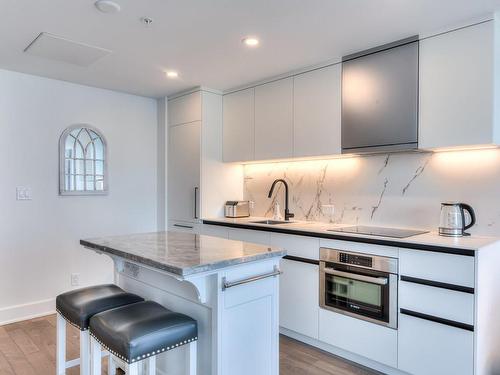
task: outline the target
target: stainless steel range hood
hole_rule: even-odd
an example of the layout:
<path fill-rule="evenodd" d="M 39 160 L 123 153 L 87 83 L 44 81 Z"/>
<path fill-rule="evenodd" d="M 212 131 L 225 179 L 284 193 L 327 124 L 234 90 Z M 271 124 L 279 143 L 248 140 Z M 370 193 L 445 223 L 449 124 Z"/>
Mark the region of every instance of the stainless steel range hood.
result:
<path fill-rule="evenodd" d="M 418 35 L 403 40 L 344 57 L 342 61 L 342 153 L 367 153 L 404 151 L 418 149 Z"/>

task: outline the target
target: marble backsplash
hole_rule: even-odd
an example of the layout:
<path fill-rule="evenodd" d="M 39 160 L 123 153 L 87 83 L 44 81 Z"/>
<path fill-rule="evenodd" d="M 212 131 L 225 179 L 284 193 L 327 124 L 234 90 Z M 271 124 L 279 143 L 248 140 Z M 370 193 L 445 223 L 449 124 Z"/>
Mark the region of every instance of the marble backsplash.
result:
<path fill-rule="evenodd" d="M 244 198 L 254 202 L 252 216 L 271 216 L 275 199 L 279 199 L 280 207 L 284 210 L 283 185 L 277 186 L 278 191 L 271 200 L 266 197 L 274 179 L 283 178 L 288 182 L 290 189 L 290 208 L 296 219 L 336 223 L 424 228 L 434 230 L 439 226 L 440 203 L 444 201 L 457 201 L 469 203 L 476 212 L 477 224 L 469 231 L 474 234 L 500 236 L 500 149 L 456 151 L 433 153 L 407 153 L 385 154 L 324 160 L 251 164 L 244 166 L 245 185 Z"/>

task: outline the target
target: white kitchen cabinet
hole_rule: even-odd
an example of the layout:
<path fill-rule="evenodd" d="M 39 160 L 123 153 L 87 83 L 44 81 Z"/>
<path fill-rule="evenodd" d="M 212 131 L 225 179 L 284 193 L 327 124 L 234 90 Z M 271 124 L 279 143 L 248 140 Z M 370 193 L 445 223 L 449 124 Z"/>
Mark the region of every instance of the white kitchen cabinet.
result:
<path fill-rule="evenodd" d="M 270 277 L 226 289 L 222 294 L 222 300 L 220 304 L 221 314 L 221 333 L 224 340 L 221 340 L 220 355 L 224 358 L 222 366 L 218 373 L 222 375 L 277 375 L 279 371 L 279 347 L 278 316 L 279 305 L 277 287 L 278 289 L 279 277 Z M 221 275 L 229 281 L 239 280 L 257 275 L 265 274 L 273 271 L 274 262 L 262 263 L 252 267 L 241 268 L 236 267 Z M 202 374 L 207 373 L 201 370 Z"/>
<path fill-rule="evenodd" d="M 228 228 L 226 227 L 214 225 L 202 224 L 200 227 L 200 234 L 205 235 L 224 238 L 228 239 Z"/>
<path fill-rule="evenodd" d="M 336 64 L 328 67 L 311 71 L 294 77 L 293 110 L 293 137 L 294 141 L 293 152 L 293 157 L 300 157 L 341 154 L 341 64 Z"/>
<path fill-rule="evenodd" d="M 187 222 L 193 222 L 198 219 L 200 210 L 199 203 L 200 171 L 200 145 L 201 125 L 201 121 L 197 121 L 169 127 L 168 164 L 168 171 L 169 175 L 168 182 L 168 215 L 170 220 L 175 220 Z"/>
<path fill-rule="evenodd" d="M 475 258 L 472 256 L 468 256 L 425 251 L 417 251 L 409 249 L 399 249 L 399 259 L 400 275 L 457 285 L 468 287 L 474 287 L 475 281 Z"/>
<path fill-rule="evenodd" d="M 173 126 L 186 123 L 197 121 L 201 121 L 201 97 L 200 90 L 192 93 L 180 96 L 176 98 L 169 100 L 168 105 L 168 122 L 169 126 Z"/>
<path fill-rule="evenodd" d="M 282 259 L 280 265 L 282 273 L 280 281 L 280 326 L 285 328 L 313 338 L 318 339 L 319 319 L 319 266 L 317 265 L 292 260 Z"/>
<path fill-rule="evenodd" d="M 270 233 L 262 231 L 254 230 L 242 229 L 228 228 L 228 237 L 229 239 L 265 245 L 270 245 Z"/>
<path fill-rule="evenodd" d="M 254 159 L 254 151 L 255 139 L 254 137 L 255 127 L 254 117 L 255 113 L 254 96 L 255 88 L 247 89 L 224 95 L 223 100 L 223 160 L 226 162 L 249 161 Z"/>
<path fill-rule="evenodd" d="M 495 81 L 496 70 L 500 69 L 495 53 L 494 22 L 490 21 L 420 40 L 419 63 L 419 148 L 424 149 L 463 147 L 497 144 L 499 121 L 494 119 L 494 113 L 498 81 Z"/>
<path fill-rule="evenodd" d="M 320 309 L 319 318 L 319 339 L 324 342 L 337 347 L 365 357 L 392 367 L 397 367 L 398 349 L 398 331 L 387 327 L 351 317 L 324 309 Z"/>
<path fill-rule="evenodd" d="M 474 361 L 473 357 L 474 349 L 474 341 L 473 332 L 466 330 L 403 314 L 399 314 L 398 341 L 398 368 L 414 375 L 441 375 L 445 374 L 462 375 L 470 375 L 474 373 Z"/>
<path fill-rule="evenodd" d="M 261 160 L 279 158 L 289 158 L 293 156 L 293 78 L 287 78 L 255 87 L 255 160 Z"/>

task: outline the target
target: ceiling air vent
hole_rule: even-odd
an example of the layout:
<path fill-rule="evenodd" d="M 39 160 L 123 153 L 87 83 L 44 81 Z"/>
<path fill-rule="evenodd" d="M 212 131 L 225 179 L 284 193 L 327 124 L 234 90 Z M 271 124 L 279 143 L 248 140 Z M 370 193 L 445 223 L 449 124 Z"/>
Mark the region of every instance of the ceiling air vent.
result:
<path fill-rule="evenodd" d="M 42 32 L 25 48 L 24 52 L 36 56 L 85 67 L 89 66 L 101 58 L 111 53 L 112 51 L 106 49 L 69 40 L 63 37 L 44 32 Z"/>

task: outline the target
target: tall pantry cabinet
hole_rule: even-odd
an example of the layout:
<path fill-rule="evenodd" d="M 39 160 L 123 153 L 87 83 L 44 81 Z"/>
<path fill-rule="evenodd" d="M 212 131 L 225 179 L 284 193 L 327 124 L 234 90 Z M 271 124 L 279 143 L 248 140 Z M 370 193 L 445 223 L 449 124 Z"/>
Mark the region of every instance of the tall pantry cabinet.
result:
<path fill-rule="evenodd" d="M 193 91 L 168 98 L 167 112 L 168 122 L 167 163 L 167 206 L 168 228 L 172 230 L 192 231 L 196 232 L 202 218 L 223 216 L 223 207 L 226 200 L 242 199 L 243 191 L 243 171 L 241 165 L 226 164 L 222 163 L 222 95 L 211 91 L 199 89 Z"/>

